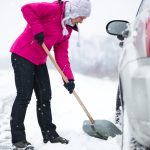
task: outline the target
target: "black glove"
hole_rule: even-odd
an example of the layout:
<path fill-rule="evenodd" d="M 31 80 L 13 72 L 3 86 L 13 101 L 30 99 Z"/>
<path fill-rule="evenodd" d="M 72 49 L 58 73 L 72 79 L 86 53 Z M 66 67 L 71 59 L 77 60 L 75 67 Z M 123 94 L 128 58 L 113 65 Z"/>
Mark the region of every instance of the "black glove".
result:
<path fill-rule="evenodd" d="M 44 33 L 42 32 L 39 33 L 34 36 L 34 37 L 40 45 L 42 45 L 44 41 Z"/>
<path fill-rule="evenodd" d="M 70 94 L 72 94 L 75 87 L 75 85 L 74 80 L 69 80 L 69 82 L 68 83 L 64 83 L 64 87 L 68 90 Z"/>

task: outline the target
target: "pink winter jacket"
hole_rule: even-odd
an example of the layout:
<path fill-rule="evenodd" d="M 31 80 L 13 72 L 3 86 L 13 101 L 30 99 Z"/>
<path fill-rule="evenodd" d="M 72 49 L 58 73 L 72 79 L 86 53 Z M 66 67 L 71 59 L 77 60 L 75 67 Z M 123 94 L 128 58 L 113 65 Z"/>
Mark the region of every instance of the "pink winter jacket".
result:
<path fill-rule="evenodd" d="M 60 4 L 56 1 L 51 3 L 45 2 L 33 3 L 24 5 L 21 10 L 26 21 L 27 21 L 27 25 L 25 29 L 21 35 L 17 38 L 11 48 L 11 52 L 23 57 L 31 62 L 36 65 L 45 64 L 46 62 L 47 56 L 43 49 L 42 48 L 37 42 L 34 38 L 34 37 L 37 33 L 44 32 L 44 41 L 49 50 L 53 47 L 56 61 L 61 69 L 64 73 L 68 79 L 74 79 L 70 66 L 70 64 L 68 56 L 68 40 L 70 37 L 72 30 L 71 26 L 66 26 L 69 33 L 67 36 L 63 36 L 62 33 L 62 27 L 61 22 L 64 16 L 65 2 L 62 3 L 64 4 Z"/>

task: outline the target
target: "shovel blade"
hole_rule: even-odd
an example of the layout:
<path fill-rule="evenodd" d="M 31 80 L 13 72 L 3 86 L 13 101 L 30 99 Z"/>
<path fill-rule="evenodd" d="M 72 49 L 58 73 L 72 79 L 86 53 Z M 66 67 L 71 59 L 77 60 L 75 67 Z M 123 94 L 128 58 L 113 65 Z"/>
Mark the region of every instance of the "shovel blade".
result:
<path fill-rule="evenodd" d="M 115 137 L 117 135 L 121 135 L 122 133 L 120 129 L 115 125 L 111 122 L 107 120 L 95 120 L 95 122 L 93 125 L 89 120 L 85 120 L 83 123 L 83 130 L 89 135 L 93 137 L 99 138 L 102 139 L 107 140 L 109 136 L 111 137 Z"/>

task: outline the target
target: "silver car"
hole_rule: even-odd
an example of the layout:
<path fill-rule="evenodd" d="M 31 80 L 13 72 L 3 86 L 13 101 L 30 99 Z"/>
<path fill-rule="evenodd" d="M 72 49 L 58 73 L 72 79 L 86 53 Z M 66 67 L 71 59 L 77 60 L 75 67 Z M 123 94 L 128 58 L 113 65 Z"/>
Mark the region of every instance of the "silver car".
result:
<path fill-rule="evenodd" d="M 123 50 L 121 56 L 118 68 L 119 76 L 119 84 L 117 96 L 116 109 L 116 123 L 122 123 L 122 129 L 124 128 L 124 124 L 123 120 L 124 112 L 127 112 L 127 116 L 131 134 L 130 149 L 135 150 L 150 150 L 150 0 L 142 0 L 141 4 L 139 8 L 135 19 L 133 23 L 129 23 L 128 21 L 120 20 L 115 20 L 111 21 L 107 24 L 106 29 L 109 34 L 117 36 L 117 37 L 120 42 L 119 46 L 121 46 Z M 122 119 L 119 118 L 122 116 Z M 122 146 L 123 149 L 123 143 Z"/>

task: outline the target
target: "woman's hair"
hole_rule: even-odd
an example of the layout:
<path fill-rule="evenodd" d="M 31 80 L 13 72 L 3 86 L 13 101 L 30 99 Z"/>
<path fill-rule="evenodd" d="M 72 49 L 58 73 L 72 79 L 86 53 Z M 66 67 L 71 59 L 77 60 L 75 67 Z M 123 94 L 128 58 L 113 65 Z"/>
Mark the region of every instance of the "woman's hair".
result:
<path fill-rule="evenodd" d="M 62 0 L 58 0 L 58 1 L 61 5 L 63 1 Z"/>

